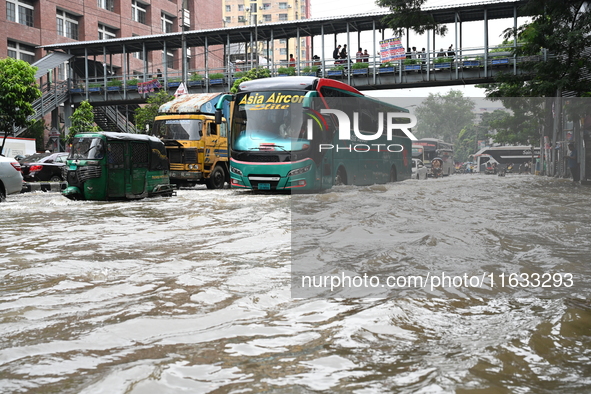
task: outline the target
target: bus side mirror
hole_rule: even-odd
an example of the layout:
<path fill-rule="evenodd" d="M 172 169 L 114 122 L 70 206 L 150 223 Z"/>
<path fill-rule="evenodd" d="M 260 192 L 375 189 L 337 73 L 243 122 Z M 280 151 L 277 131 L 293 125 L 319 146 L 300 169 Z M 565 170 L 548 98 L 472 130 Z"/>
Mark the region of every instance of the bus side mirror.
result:
<path fill-rule="evenodd" d="M 233 95 L 229 94 L 224 94 L 219 97 L 219 98 L 215 106 L 215 123 L 218 124 L 222 124 L 222 119 L 224 115 L 224 109 L 226 106 L 226 111 L 228 112 L 228 104 L 227 102 L 233 101 L 234 97 Z M 226 113 L 226 119 L 229 120 L 229 114 L 230 113 Z"/>

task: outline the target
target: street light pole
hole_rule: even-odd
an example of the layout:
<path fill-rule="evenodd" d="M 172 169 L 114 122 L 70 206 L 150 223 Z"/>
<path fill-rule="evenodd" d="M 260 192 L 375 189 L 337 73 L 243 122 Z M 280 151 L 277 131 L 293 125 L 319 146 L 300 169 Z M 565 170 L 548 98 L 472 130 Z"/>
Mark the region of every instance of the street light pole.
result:
<path fill-rule="evenodd" d="M 181 80 L 184 86 L 186 86 L 186 79 L 187 67 L 186 63 L 187 57 L 186 55 L 187 51 L 186 43 L 185 28 L 185 11 L 184 4 L 181 10 L 181 40 L 182 44 L 181 49 L 181 63 L 182 73 Z"/>

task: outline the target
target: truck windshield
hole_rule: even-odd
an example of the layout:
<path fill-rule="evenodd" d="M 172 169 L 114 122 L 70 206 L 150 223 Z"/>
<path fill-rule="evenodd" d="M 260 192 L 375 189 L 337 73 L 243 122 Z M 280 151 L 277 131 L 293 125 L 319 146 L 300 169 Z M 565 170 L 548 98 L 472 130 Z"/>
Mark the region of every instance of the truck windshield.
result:
<path fill-rule="evenodd" d="M 74 159 L 78 160 L 82 159 L 97 160 L 103 158 L 105 152 L 103 139 L 96 137 L 80 137 L 73 139 L 70 153 L 67 159 Z"/>
<path fill-rule="evenodd" d="M 287 150 L 295 148 L 294 141 L 302 138 L 303 117 L 302 102 L 306 91 L 269 91 L 267 92 L 251 92 L 239 94 L 236 99 L 232 119 L 231 133 L 233 149 L 242 151 L 257 150 L 265 150 L 267 146 L 283 147 Z"/>
<path fill-rule="evenodd" d="M 156 120 L 151 134 L 159 138 L 171 140 L 186 140 L 197 141 L 201 139 L 202 135 L 202 120 L 196 119 L 166 119 L 164 120 Z"/>

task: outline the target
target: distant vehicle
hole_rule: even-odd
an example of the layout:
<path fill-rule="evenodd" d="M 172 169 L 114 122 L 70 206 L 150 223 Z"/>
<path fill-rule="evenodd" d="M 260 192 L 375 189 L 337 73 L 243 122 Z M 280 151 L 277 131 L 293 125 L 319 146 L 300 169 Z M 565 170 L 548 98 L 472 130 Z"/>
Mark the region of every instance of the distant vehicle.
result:
<path fill-rule="evenodd" d="M 439 157 L 435 157 L 431 162 L 431 174 L 434 178 L 443 177 L 443 163 L 444 163 L 443 159 Z"/>
<path fill-rule="evenodd" d="M 2 148 L 0 154 L 6 157 L 10 157 L 23 156 L 31 155 L 36 153 L 36 140 L 33 138 L 6 137 L 5 141 L 3 136 L 0 140 L 0 148 Z M 4 142 L 4 148 L 1 147 Z"/>
<path fill-rule="evenodd" d="M 24 158 L 20 162 L 22 170 L 23 179 L 28 182 L 43 181 L 56 182 L 60 182 L 65 180 L 62 173 L 62 167 L 66 166 L 66 161 L 68 154 L 67 152 L 52 153 L 35 154 Z"/>
<path fill-rule="evenodd" d="M 501 169 L 505 169 L 509 164 L 518 165 L 528 163 L 540 157 L 540 147 L 534 147 L 532 153 L 532 146 L 520 145 L 522 146 L 509 146 L 487 147 L 480 150 L 473 155 L 476 163 L 475 168 L 475 172 L 484 171 L 485 166 L 489 161 L 493 163 L 498 163 L 497 166 Z"/>
<path fill-rule="evenodd" d="M 0 202 L 4 201 L 7 195 L 18 193 L 23 189 L 23 181 L 20 163 L 14 159 L 0 156 Z"/>
<path fill-rule="evenodd" d="M 455 166 L 453 154 L 453 144 L 445 142 L 443 140 L 432 138 L 424 138 L 413 142 L 413 157 L 421 159 L 428 168 L 429 170 L 429 176 L 432 176 L 431 167 L 432 160 L 437 157 L 441 158 L 443 163 L 442 166 L 442 175 L 447 176 L 455 173 Z M 419 147 L 420 145 L 422 148 L 422 153 Z"/>
<path fill-rule="evenodd" d="M 428 179 L 428 171 L 427 167 L 423 164 L 422 160 L 418 159 L 412 159 L 412 179 L 424 180 Z"/>

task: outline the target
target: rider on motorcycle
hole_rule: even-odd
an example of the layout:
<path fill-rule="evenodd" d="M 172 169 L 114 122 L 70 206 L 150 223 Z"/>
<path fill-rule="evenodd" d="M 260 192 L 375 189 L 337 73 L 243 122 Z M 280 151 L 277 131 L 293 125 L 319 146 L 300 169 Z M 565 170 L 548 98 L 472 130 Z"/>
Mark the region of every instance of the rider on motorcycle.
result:
<path fill-rule="evenodd" d="M 440 157 L 435 157 L 431 162 L 431 171 L 433 175 L 435 178 L 439 177 L 443 175 L 443 161 Z"/>

